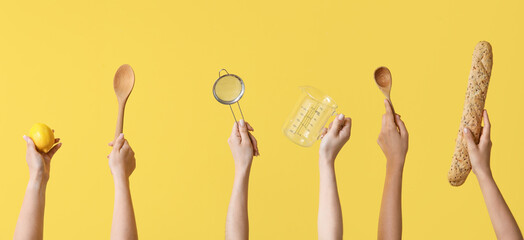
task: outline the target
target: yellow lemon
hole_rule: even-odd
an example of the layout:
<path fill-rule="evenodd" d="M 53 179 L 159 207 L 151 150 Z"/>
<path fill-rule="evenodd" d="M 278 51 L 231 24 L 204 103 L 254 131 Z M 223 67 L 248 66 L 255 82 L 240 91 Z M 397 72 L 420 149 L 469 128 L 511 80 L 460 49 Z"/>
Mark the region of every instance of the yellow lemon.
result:
<path fill-rule="evenodd" d="M 52 130 L 46 125 L 41 123 L 37 123 L 32 126 L 30 130 L 29 137 L 32 139 L 35 144 L 37 149 L 42 152 L 46 153 L 53 147 L 54 143 L 54 134 Z"/>

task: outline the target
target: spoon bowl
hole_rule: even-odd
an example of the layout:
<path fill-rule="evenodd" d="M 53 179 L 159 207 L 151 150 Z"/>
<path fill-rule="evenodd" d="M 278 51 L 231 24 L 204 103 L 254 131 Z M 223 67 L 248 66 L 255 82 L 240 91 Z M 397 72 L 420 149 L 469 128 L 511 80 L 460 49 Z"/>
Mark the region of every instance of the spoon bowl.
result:
<path fill-rule="evenodd" d="M 389 100 L 389 96 L 391 88 L 392 82 L 392 78 L 390 70 L 386 67 L 380 67 L 375 70 L 374 75 L 375 81 L 377 85 L 382 91 L 387 90 L 387 94 L 385 93 L 384 93 Z"/>
<path fill-rule="evenodd" d="M 121 101 L 125 102 L 129 96 L 133 88 L 134 84 L 134 72 L 130 65 L 126 64 L 125 64 L 121 66 L 120 66 L 115 74 L 114 79 L 114 90 L 118 100 L 120 103 Z"/>
<path fill-rule="evenodd" d="M 118 114 L 116 129 L 115 134 L 115 138 L 119 136 L 123 132 L 123 128 L 124 112 L 126 103 L 129 96 L 134 86 L 135 79 L 134 72 L 130 65 L 126 64 L 120 66 L 115 74 L 114 79 L 113 86 L 114 84 L 114 90 L 117 97 L 119 107 Z"/>
<path fill-rule="evenodd" d="M 392 84 L 392 76 L 390 71 L 387 67 L 383 66 L 378 68 L 377 68 L 374 73 L 374 78 L 377 85 L 391 105 L 394 114 L 396 113 L 395 112 L 392 104 L 390 95 Z"/>

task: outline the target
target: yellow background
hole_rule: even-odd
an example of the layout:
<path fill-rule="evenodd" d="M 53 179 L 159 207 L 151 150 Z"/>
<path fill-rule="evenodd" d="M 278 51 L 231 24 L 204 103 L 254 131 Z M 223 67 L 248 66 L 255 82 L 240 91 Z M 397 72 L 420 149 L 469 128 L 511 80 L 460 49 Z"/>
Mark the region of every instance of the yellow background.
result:
<path fill-rule="evenodd" d="M 44 235 L 46 239 L 109 239 L 113 205 L 113 184 L 106 158 L 116 122 L 117 105 L 112 86 L 113 75 L 120 64 L 130 63 L 136 72 L 136 85 L 128 102 L 124 131 L 136 153 L 138 167 L 130 179 L 140 238 L 145 239 L 223 239 L 226 212 L 233 179 L 233 162 L 227 142 L 233 121 L 229 108 L 215 101 L 210 90 L 222 67 L 244 78 L 247 92 L 241 101 L 246 119 L 255 127 L 261 153 L 252 166 L 249 199 L 250 233 L 252 239 L 315 239 L 318 198 L 317 142 L 312 148 L 300 148 L 284 137 L 280 130 L 299 95 L 298 85 L 313 85 L 332 96 L 339 105 L 339 111 L 353 118 L 352 137 L 336 161 L 336 166 L 346 239 L 375 239 L 386 161 L 376 142 L 383 110 L 383 97 L 372 80 L 373 70 L 382 64 L 390 67 L 394 79 L 392 101 L 410 131 L 410 146 L 404 173 L 403 198 L 404 239 L 491 239 L 495 238 L 476 178 L 472 175 L 462 187 L 452 188 L 446 178 L 454 148 L 474 46 L 480 40 L 490 41 L 494 50 L 494 67 L 486 106 L 492 119 L 492 167 L 495 178 L 518 222 L 524 225 L 524 163 L 522 155 L 524 110 L 522 97 L 524 86 L 522 74 L 524 1 L 417 1 L 52 1 L 46 1 L 3 1 L 0 5 L 0 130 L 1 134 L 0 201 L 0 239 L 11 239 L 28 179 L 23 136 L 35 122 L 43 122 L 54 128 L 64 145 L 52 161 L 51 178 L 48 185 Z"/>

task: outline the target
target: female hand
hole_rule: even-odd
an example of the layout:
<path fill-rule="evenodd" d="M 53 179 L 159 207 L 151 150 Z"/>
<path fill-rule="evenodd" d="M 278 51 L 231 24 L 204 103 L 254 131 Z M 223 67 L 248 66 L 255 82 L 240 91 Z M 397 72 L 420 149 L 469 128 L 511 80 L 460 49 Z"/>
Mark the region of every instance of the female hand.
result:
<path fill-rule="evenodd" d="M 485 109 L 483 112 L 483 118 L 484 124 L 478 144 L 476 143 L 472 133 L 468 128 L 464 129 L 463 133 L 467 143 L 467 147 L 472 167 L 472 170 L 475 175 L 479 176 L 479 174 L 484 175 L 491 175 L 490 162 L 490 155 L 492 144 L 490 137 L 490 129 L 491 127 L 487 111 Z"/>
<path fill-rule="evenodd" d="M 343 146 L 349 140 L 351 132 L 351 118 L 345 118 L 343 114 L 339 114 L 336 119 L 331 122 L 328 128 L 324 128 L 321 134 L 321 142 L 319 150 L 320 160 L 329 163 L 333 164 L 336 157 Z"/>
<path fill-rule="evenodd" d="M 228 140 L 229 145 L 235 162 L 235 170 L 245 170 L 250 167 L 252 162 L 253 156 L 258 156 L 260 155 L 258 150 L 257 141 L 253 135 L 248 131 L 254 131 L 250 124 L 241 119 L 237 124 L 235 121 L 232 131 L 231 135 Z"/>
<path fill-rule="evenodd" d="M 108 157 L 109 159 L 109 164 L 111 172 L 114 178 L 121 177 L 129 178 L 136 166 L 135 158 L 135 154 L 128 142 L 124 137 L 123 132 L 112 142 L 108 144 L 113 147 L 113 149 Z"/>
<path fill-rule="evenodd" d="M 58 138 L 55 139 L 55 143 L 56 145 L 51 148 L 48 153 L 44 153 L 37 151 L 37 150 L 33 141 L 30 137 L 24 135 L 23 137 L 27 144 L 26 156 L 26 160 L 28 165 L 30 176 L 33 179 L 38 179 L 47 182 L 49 178 L 50 172 L 50 162 L 52 158 L 57 151 L 63 144 L 58 142 L 61 140 Z"/>
<path fill-rule="evenodd" d="M 390 102 L 388 100 L 384 100 L 385 104 L 386 112 L 383 116 L 382 121 L 382 128 L 377 141 L 379 145 L 384 153 L 386 157 L 388 166 L 403 169 L 404 164 L 406 155 L 408 150 L 408 140 L 409 138 L 407 130 L 403 121 L 401 120 L 399 115 L 394 116 L 393 113 Z"/>

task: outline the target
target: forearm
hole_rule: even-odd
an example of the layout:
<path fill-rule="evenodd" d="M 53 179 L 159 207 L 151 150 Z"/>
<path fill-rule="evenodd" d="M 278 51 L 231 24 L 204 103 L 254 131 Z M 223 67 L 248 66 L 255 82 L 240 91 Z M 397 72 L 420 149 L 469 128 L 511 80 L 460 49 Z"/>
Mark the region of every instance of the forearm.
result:
<path fill-rule="evenodd" d="M 226 240 L 236 240 L 240 239 L 243 240 L 248 239 L 249 235 L 248 210 L 248 185 L 249 181 L 250 167 L 245 170 L 236 170 L 235 175 L 234 182 L 229 205 L 226 220 L 226 229 L 225 233 L 226 237 Z"/>
<path fill-rule="evenodd" d="M 343 224 L 341 208 L 338 192 L 335 172 L 333 163 L 325 163 L 329 161 L 320 160 L 319 167 L 320 178 L 319 185 L 320 186 L 319 193 L 318 227 L 318 239 L 322 240 L 329 239 L 342 239 L 343 233 Z"/>
<path fill-rule="evenodd" d="M 402 231 L 402 222 L 401 199 L 402 181 L 403 167 L 386 166 L 386 174 L 380 211 L 378 233 L 378 239 L 401 239 Z"/>
<path fill-rule="evenodd" d="M 115 193 L 114 208 L 111 235 L 111 240 L 123 239 L 127 240 L 132 239 L 138 239 L 137 229 L 135 219 L 130 190 L 129 181 L 127 177 L 123 177 L 121 178 L 115 177 L 114 181 L 115 185 Z"/>
<path fill-rule="evenodd" d="M 26 190 L 20 213 L 16 226 L 14 236 L 14 240 L 37 239 L 43 239 L 43 227 L 45 203 L 45 195 L 47 182 L 41 178 L 38 177 L 34 178 L 32 177 L 29 181 Z"/>
<path fill-rule="evenodd" d="M 516 221 L 513 216 L 500 191 L 497 186 L 490 172 L 488 173 L 480 174 L 476 175 L 487 207 L 494 230 L 498 239 L 523 239 L 522 235 Z"/>

